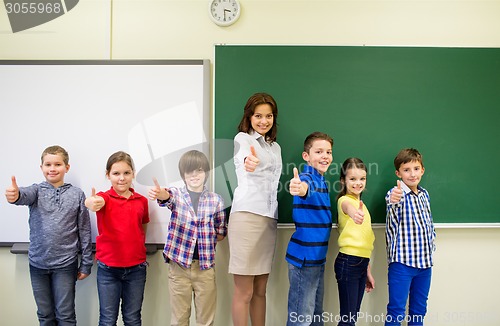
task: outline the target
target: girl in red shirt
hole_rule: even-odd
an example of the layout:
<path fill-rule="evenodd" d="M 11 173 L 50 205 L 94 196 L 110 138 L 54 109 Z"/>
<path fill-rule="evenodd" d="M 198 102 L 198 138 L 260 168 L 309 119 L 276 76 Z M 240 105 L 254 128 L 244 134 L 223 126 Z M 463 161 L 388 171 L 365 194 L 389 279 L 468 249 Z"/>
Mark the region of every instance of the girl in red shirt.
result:
<path fill-rule="evenodd" d="M 133 160 L 129 154 L 119 151 L 109 157 L 106 167 L 106 175 L 111 183 L 111 187 L 108 191 L 96 193 L 92 188 L 92 195 L 85 200 L 86 207 L 95 212 L 97 217 L 98 235 L 96 239 L 96 257 L 98 266 L 97 281 L 100 311 L 99 326 L 116 325 L 121 300 L 123 321 L 125 326 L 141 325 L 141 313 L 146 277 L 146 251 L 145 242 L 146 226 L 149 221 L 148 202 L 145 197 L 135 192 L 131 185 L 135 175 Z"/>

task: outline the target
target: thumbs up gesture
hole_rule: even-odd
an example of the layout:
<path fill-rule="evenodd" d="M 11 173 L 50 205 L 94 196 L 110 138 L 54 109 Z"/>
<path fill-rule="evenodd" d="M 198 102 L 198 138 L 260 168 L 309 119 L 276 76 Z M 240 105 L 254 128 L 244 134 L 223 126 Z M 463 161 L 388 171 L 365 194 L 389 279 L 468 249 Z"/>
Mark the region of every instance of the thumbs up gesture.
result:
<path fill-rule="evenodd" d="M 98 195 L 96 195 L 96 191 L 94 187 L 93 186 L 92 191 L 92 192 L 90 197 L 86 198 L 85 202 L 85 206 L 90 210 L 94 212 L 99 211 L 105 204 L 104 198 Z"/>
<path fill-rule="evenodd" d="M 397 186 L 392 189 L 390 196 L 390 202 L 393 203 L 399 203 L 403 195 L 403 191 L 401 187 L 401 181 L 399 180 L 397 180 Z"/>
<path fill-rule="evenodd" d="M 359 207 L 354 213 L 351 217 L 356 224 L 362 224 L 364 220 L 364 214 L 365 216 L 363 209 L 363 201 L 360 200 Z"/>
<path fill-rule="evenodd" d="M 7 188 L 5 194 L 6 198 L 9 203 L 13 203 L 17 201 L 19 197 L 19 188 L 17 184 L 15 176 L 12 176 L 11 179 L 11 186 Z"/>
<path fill-rule="evenodd" d="M 149 199 L 152 200 L 166 200 L 170 198 L 170 195 L 167 189 L 161 187 L 157 179 L 153 177 L 154 187 L 150 188 L 148 192 Z"/>
<path fill-rule="evenodd" d="M 250 148 L 251 154 L 250 154 L 245 158 L 244 163 L 245 170 L 248 172 L 254 172 L 257 166 L 260 162 L 260 161 L 257 157 L 257 155 L 254 147 L 252 146 L 250 146 Z"/>
<path fill-rule="evenodd" d="M 291 195 L 296 196 L 304 196 L 307 192 L 307 184 L 302 182 L 300 179 L 297 168 L 293 168 L 293 171 L 294 175 L 289 184 L 289 191 Z"/>

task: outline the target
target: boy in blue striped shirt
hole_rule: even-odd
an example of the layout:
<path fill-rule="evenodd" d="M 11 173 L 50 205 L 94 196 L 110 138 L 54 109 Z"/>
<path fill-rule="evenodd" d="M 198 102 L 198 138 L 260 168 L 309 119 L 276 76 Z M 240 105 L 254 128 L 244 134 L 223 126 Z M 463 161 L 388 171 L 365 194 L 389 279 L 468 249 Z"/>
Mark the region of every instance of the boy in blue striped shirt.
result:
<path fill-rule="evenodd" d="M 286 255 L 286 259 L 288 263 L 290 287 L 288 297 L 288 312 L 287 325 L 323 325 L 324 268 L 332 224 L 332 218 L 328 184 L 323 175 L 328 169 L 332 161 L 332 153 L 333 139 L 325 133 L 315 132 L 306 137 L 302 157 L 307 163 L 299 177 L 298 170 L 294 167 L 294 178 L 291 179 L 289 188 L 290 194 L 294 196 L 293 201 L 293 218 L 296 229 L 289 242 Z"/>
<path fill-rule="evenodd" d="M 421 154 L 416 149 L 408 148 L 401 150 L 394 160 L 394 164 L 398 178 L 397 186 L 389 190 L 385 198 L 387 207 L 386 226 L 386 239 L 388 262 L 388 278 L 389 300 L 385 325 L 401 325 L 402 321 L 407 321 L 408 325 L 423 325 L 423 320 L 427 310 L 427 299 L 430 288 L 433 260 L 435 233 L 430 206 L 430 200 L 428 192 L 418 184 L 425 171 Z M 405 316 L 406 304 L 409 297 L 408 316 Z"/>

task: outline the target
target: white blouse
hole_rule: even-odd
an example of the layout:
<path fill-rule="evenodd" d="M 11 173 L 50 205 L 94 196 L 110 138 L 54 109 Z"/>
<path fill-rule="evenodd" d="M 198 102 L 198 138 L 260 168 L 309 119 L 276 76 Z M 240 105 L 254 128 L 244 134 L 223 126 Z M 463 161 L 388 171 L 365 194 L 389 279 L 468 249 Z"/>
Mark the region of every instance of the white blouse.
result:
<path fill-rule="evenodd" d="M 263 136 L 253 131 L 249 133 L 239 132 L 234 139 L 234 161 L 238 183 L 234 193 L 232 204 L 231 213 L 240 211 L 244 211 L 276 219 L 278 218 L 278 211 L 277 192 L 282 169 L 281 148 L 278 143 L 274 142 L 270 144 L 266 142 Z M 254 172 L 246 172 L 244 166 L 244 160 L 250 153 L 250 146 L 254 147 L 257 157 L 260 161 Z"/>

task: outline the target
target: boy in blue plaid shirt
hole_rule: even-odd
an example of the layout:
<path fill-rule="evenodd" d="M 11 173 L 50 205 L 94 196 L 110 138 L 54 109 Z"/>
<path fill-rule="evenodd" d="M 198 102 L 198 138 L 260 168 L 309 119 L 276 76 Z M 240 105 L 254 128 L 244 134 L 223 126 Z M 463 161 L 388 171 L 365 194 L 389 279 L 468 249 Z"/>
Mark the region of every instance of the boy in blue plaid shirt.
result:
<path fill-rule="evenodd" d="M 227 233 L 225 218 L 224 203 L 221 196 L 213 192 L 209 192 L 205 186 L 210 168 L 207 157 L 199 151 L 193 150 L 182 155 L 179 162 L 179 172 L 185 184 L 183 188 L 161 188 L 156 179 L 154 188 L 150 189 L 148 197 L 152 200 L 157 200 L 160 206 L 170 208 L 171 214 L 168 229 L 168 234 L 163 253 L 166 261 L 169 265 L 169 286 L 171 309 L 171 325 L 189 325 L 189 320 L 191 313 L 191 304 L 193 293 L 196 313 L 196 320 L 198 325 L 214 325 L 216 305 L 215 256 L 216 243 L 224 239 Z"/>
<path fill-rule="evenodd" d="M 427 309 L 427 301 L 431 283 L 433 260 L 435 232 L 430 206 L 430 198 L 428 192 L 419 185 L 425 171 L 422 156 L 416 149 L 408 148 L 400 150 L 394 161 L 397 177 L 401 179 L 397 181 L 397 186 L 389 190 L 385 198 L 387 207 L 386 230 L 386 238 L 388 262 L 388 278 L 389 300 L 387 307 L 386 326 L 399 326 L 404 320 L 409 325 L 422 325 Z M 407 300 L 409 302 L 408 316 L 405 316 Z"/>

